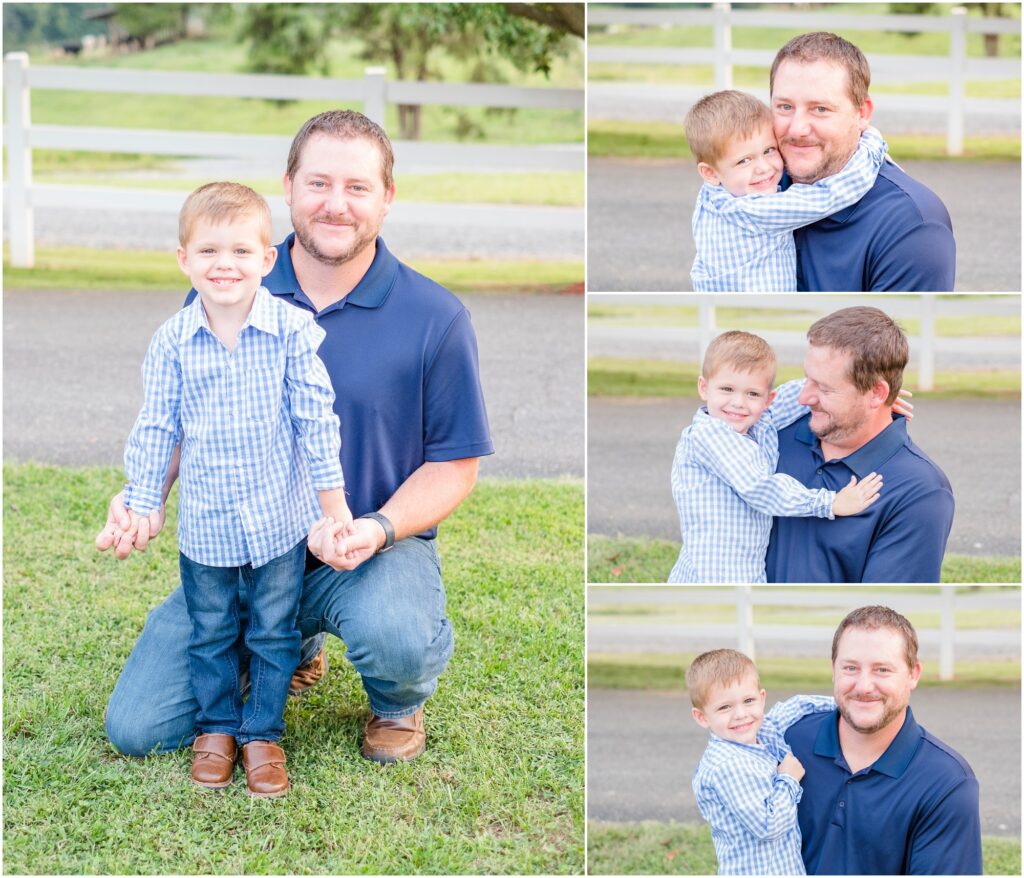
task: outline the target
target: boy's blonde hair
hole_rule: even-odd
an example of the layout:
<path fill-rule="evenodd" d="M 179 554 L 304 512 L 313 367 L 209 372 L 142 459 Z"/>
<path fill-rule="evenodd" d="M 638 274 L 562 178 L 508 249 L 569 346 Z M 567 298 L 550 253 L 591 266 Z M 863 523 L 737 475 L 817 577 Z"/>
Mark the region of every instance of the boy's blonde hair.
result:
<path fill-rule="evenodd" d="M 752 660 L 747 656 L 733 649 L 719 649 L 702 653 L 692 662 L 686 671 L 686 686 L 693 707 L 702 710 L 710 697 L 712 688 L 716 686 L 726 686 L 735 681 L 743 679 L 752 673 L 760 689 L 758 670 Z"/>
<path fill-rule="evenodd" d="M 719 369 L 726 365 L 745 373 L 764 372 L 770 374 L 769 385 L 774 384 L 777 365 L 776 356 L 770 345 L 761 337 L 742 331 L 728 331 L 716 337 L 710 344 L 706 350 L 702 368 L 702 376 L 709 381 Z"/>
<path fill-rule="evenodd" d="M 692 153 L 697 161 L 713 165 L 724 155 L 730 143 L 737 139 L 748 138 L 765 125 L 771 126 L 773 122 L 772 112 L 768 106 L 751 95 L 733 90 L 714 92 L 702 98 L 688 111 L 684 121 L 686 136 Z"/>
<path fill-rule="evenodd" d="M 230 182 L 213 182 L 199 187 L 186 198 L 179 215 L 179 242 L 182 247 L 186 247 L 191 237 L 196 223 L 202 218 L 216 224 L 234 221 L 244 217 L 255 215 L 260 225 L 261 242 L 266 247 L 270 245 L 272 233 L 272 222 L 270 209 L 265 199 L 251 188 L 241 184 Z"/>

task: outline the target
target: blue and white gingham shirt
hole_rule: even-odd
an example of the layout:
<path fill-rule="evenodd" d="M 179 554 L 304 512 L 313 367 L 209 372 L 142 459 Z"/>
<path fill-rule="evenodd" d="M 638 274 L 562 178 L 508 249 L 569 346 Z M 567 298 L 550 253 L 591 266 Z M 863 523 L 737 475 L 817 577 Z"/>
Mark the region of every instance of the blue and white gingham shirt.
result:
<path fill-rule="evenodd" d="M 862 134 L 856 151 L 840 172 L 811 184 L 793 184 L 783 192 L 734 196 L 721 186 L 702 185 L 693 214 L 692 227 L 697 253 L 691 272 L 693 290 L 703 292 L 742 291 L 796 291 L 796 254 L 793 230 L 817 221 L 859 201 L 873 186 L 887 149 L 885 141 L 874 131 L 868 130 Z"/>
<path fill-rule="evenodd" d="M 125 448 L 125 504 L 142 515 L 161 505 L 163 485 L 174 446 L 181 444 L 178 527 L 179 550 L 189 559 L 211 567 L 260 566 L 297 545 L 320 514 L 315 491 L 344 487 L 340 457 L 340 422 L 333 410 L 334 394 L 325 368 L 316 351 L 326 335 L 309 313 L 281 302 L 261 286 L 233 351 L 229 351 L 210 328 L 199 297 L 162 325 L 153 336 L 143 367 L 144 404 Z"/>
<path fill-rule="evenodd" d="M 831 697 L 799 695 L 775 705 L 765 717 L 755 744 L 749 745 L 725 740 L 712 733 L 707 747 L 693 776 L 692 786 L 700 812 L 711 827 L 720 875 L 806 875 L 801 855 L 801 838 L 796 808 L 802 795 L 801 785 L 790 775 L 777 773 L 778 764 L 791 751 L 783 737 L 789 727 L 808 714 L 835 710 L 835 701 Z"/>
<path fill-rule="evenodd" d="M 671 482 L 681 527 L 682 548 L 668 579 L 668 583 L 757 583 L 766 581 L 765 560 L 773 516 L 810 516 L 831 519 L 835 492 L 825 489 L 809 489 L 787 474 L 775 472 L 779 460 L 778 431 L 803 416 L 809 410 L 797 402 L 804 380 L 783 383 L 773 403 L 744 436 L 722 421 L 711 417 L 703 407 L 697 411 L 691 424 L 683 430 L 675 452 Z"/>

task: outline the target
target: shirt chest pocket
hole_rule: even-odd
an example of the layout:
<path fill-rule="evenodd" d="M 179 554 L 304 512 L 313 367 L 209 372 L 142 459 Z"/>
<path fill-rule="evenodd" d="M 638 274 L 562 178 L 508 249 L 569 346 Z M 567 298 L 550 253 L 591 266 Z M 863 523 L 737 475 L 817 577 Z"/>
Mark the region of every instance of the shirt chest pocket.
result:
<path fill-rule="evenodd" d="M 261 367 L 244 370 L 244 389 L 245 411 L 248 421 L 272 422 L 278 418 L 283 404 L 284 388 L 283 370 L 275 367 Z"/>

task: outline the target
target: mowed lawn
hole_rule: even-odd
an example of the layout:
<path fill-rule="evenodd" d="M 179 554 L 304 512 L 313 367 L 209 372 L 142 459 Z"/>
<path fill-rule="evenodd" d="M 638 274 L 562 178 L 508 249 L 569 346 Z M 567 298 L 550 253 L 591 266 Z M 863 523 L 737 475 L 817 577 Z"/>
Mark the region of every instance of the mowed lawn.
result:
<path fill-rule="evenodd" d="M 226 791 L 202 791 L 189 783 L 189 752 L 138 760 L 122 757 L 104 740 L 104 705 L 147 614 L 177 582 L 173 500 L 167 530 L 146 553 L 121 564 L 91 546 L 109 498 L 120 486 L 121 474 L 112 468 L 67 469 L 19 464 L 4 469 L 4 852 L 6 873 L 346 874 L 582 873 L 583 867 L 584 702 L 582 557 L 583 491 L 580 481 L 481 482 L 467 502 L 441 527 L 440 546 L 457 650 L 427 711 L 428 750 L 414 763 L 380 767 L 361 758 L 357 750 L 368 709 L 358 677 L 344 659 L 342 643 L 328 637 L 331 672 L 313 691 L 288 703 L 286 747 L 294 790 L 277 801 L 248 799 L 240 778 Z"/>

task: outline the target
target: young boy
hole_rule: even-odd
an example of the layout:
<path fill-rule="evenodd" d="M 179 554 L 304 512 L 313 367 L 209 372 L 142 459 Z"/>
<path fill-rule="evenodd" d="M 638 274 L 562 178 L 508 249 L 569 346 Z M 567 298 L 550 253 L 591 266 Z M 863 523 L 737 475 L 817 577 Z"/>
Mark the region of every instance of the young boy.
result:
<path fill-rule="evenodd" d="M 125 447 L 126 501 L 135 531 L 165 499 L 163 489 L 176 447 L 180 446 L 179 544 L 181 581 L 193 628 L 189 646 L 191 682 L 199 707 L 191 779 L 206 788 L 226 788 L 232 781 L 237 745 L 241 746 L 249 793 L 260 798 L 286 795 L 289 785 L 280 741 L 290 678 L 299 661 L 298 606 L 305 565 L 307 531 L 318 517 L 317 490 L 323 515 L 338 522 L 351 522 L 340 461 L 340 424 L 333 410 L 334 396 L 326 370 L 316 353 L 325 335 L 310 314 L 275 299 L 260 283 L 275 262 L 269 206 L 257 192 L 235 183 L 210 183 L 187 198 L 180 215 L 178 262 L 199 297 L 161 326 L 152 339 L 143 368 L 145 402 Z M 247 590 L 249 611 L 244 637 L 251 656 L 249 698 L 243 705 L 239 688 L 239 587 Z"/>
<path fill-rule="evenodd" d="M 797 696 L 775 705 L 766 716 L 764 712 L 766 693 L 760 686 L 757 669 L 748 657 L 732 649 L 718 649 L 698 655 L 686 672 L 686 684 L 695 721 L 710 732 L 708 745 L 693 776 L 692 786 L 701 815 L 710 823 L 720 874 L 745 875 L 806 875 L 801 855 L 801 839 L 796 810 L 802 794 L 799 782 L 806 772 L 784 741 L 785 730 L 806 714 L 836 710 L 834 698 L 822 696 Z"/>
<path fill-rule="evenodd" d="M 733 331 L 717 336 L 707 348 L 697 391 L 707 405 L 697 411 L 691 424 L 683 430 L 675 454 L 672 473 L 672 489 L 680 520 L 683 544 L 668 583 L 754 583 L 766 581 L 765 559 L 773 516 L 810 516 L 828 518 L 859 514 L 877 499 L 883 480 L 873 472 L 858 483 L 855 477 L 840 492 L 807 488 L 791 476 L 775 472 L 778 461 L 778 431 L 809 411 L 797 401 L 804 381 L 791 381 L 772 391 L 777 366 L 774 351 L 763 338 L 745 332 Z"/>
<path fill-rule="evenodd" d="M 704 182 L 699 192 L 692 222 L 697 254 L 690 274 L 695 291 L 796 291 L 796 254 L 793 230 L 819 220 L 859 201 L 873 187 L 887 148 L 878 131 L 870 127 L 862 134 L 857 150 L 840 172 L 811 184 L 793 184 L 784 192 L 777 191 L 784 167 L 774 133 L 771 109 L 751 95 L 731 90 L 706 95 L 691 108 L 685 119 L 686 136 Z"/>

